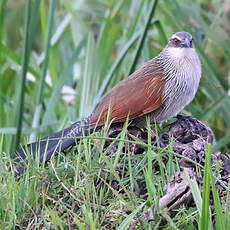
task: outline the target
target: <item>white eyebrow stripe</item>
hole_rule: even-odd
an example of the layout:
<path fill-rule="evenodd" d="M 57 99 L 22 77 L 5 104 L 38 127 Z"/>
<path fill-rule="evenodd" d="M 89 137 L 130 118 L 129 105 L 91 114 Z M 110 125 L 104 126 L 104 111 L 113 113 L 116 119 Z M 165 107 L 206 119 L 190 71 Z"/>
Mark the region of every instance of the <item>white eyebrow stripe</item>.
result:
<path fill-rule="evenodd" d="M 176 38 L 177 39 L 181 41 L 181 38 L 178 36 L 174 34 L 171 38 L 172 39 Z"/>

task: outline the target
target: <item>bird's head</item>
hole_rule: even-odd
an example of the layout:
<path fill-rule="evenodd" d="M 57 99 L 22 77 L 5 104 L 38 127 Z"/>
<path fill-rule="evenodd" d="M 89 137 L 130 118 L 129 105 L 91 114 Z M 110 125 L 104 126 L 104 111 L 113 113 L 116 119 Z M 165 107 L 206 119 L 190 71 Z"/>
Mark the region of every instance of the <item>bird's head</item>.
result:
<path fill-rule="evenodd" d="M 188 61 L 190 62 L 194 60 L 194 61 L 199 62 L 197 61 L 198 57 L 193 43 L 193 38 L 191 34 L 187 32 L 178 32 L 174 34 L 173 34 L 169 40 L 169 41 L 165 48 L 162 52 L 163 56 L 170 58 L 171 60 L 178 61 L 181 63 L 181 61 Z"/>
<path fill-rule="evenodd" d="M 177 48 L 193 48 L 193 38 L 191 34 L 187 32 L 178 32 L 174 34 L 173 34 L 168 43 L 167 47 L 170 48 L 168 47 Z"/>

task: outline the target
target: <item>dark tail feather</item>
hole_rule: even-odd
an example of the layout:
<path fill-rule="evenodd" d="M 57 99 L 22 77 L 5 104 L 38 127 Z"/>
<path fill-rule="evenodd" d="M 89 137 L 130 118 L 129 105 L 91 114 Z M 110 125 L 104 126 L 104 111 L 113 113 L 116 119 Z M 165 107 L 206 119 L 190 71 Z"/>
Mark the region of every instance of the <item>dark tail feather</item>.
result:
<path fill-rule="evenodd" d="M 21 166 L 16 169 L 15 176 L 19 176 L 25 171 L 26 167 L 26 155 L 25 153 L 29 152 L 34 155 L 33 156 L 34 158 L 38 156 L 39 154 L 40 162 L 47 161 L 49 161 L 53 155 L 56 155 L 71 146 L 75 145 L 76 141 L 75 137 L 78 137 L 82 135 L 82 128 L 87 136 L 88 129 L 88 126 L 87 126 L 85 121 L 78 121 L 69 127 L 65 129 L 51 135 L 43 138 L 37 142 L 32 143 L 24 146 L 13 154 L 12 157 L 16 162 L 20 162 Z"/>

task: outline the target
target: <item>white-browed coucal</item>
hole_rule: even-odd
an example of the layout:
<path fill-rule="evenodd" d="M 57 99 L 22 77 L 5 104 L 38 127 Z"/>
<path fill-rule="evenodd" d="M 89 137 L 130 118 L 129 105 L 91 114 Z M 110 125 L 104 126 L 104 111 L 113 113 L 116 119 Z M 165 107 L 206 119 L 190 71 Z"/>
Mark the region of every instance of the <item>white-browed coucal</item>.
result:
<path fill-rule="evenodd" d="M 35 157 L 38 153 L 41 163 L 43 160 L 48 161 L 54 155 L 77 143 L 75 138 L 81 136 L 83 129 L 87 134 L 96 127 L 102 127 L 105 123 L 110 110 L 110 119 L 112 123 L 124 122 L 128 118 L 139 127 L 145 127 L 146 123 L 146 116 L 149 116 L 151 122 L 161 122 L 173 117 L 183 110 L 185 106 L 191 102 L 197 91 L 201 76 L 201 66 L 199 58 L 193 44 L 193 39 L 191 34 L 187 32 L 177 32 L 172 36 L 164 49 L 155 57 L 144 64 L 132 74 L 122 81 L 117 84 L 102 100 L 90 116 L 73 124 L 67 128 L 42 139 L 40 141 L 25 145 L 14 154 L 12 158 L 18 158 L 22 160 L 26 159 L 25 152 L 29 150 Z M 19 175 L 25 170 L 25 165 L 17 169 L 16 175 Z"/>

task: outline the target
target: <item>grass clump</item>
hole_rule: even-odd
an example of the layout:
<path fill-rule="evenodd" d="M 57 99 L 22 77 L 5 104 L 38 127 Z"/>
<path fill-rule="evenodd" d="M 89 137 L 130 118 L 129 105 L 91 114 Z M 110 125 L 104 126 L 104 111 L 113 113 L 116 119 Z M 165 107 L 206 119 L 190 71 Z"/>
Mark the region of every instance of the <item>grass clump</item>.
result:
<path fill-rule="evenodd" d="M 70 228 L 89 229 L 127 229 L 129 224 L 145 209 L 152 207 L 156 208 L 160 197 L 164 194 L 163 187 L 178 167 L 178 163 L 172 152 L 173 141 L 168 150 L 158 150 L 157 155 L 148 141 L 144 154 L 132 155 L 127 151 L 123 157 L 121 151 L 131 143 L 125 139 L 126 127 L 118 140 L 118 150 L 115 155 L 108 154 L 103 147 L 108 139 L 104 133 L 100 139 L 97 132 L 88 137 L 82 138 L 75 149 L 68 150 L 67 156 L 61 154 L 46 166 L 30 159 L 28 169 L 19 181 L 14 178 L 13 172 L 9 172 L 6 166 L 12 165 L 9 155 L 12 154 L 17 145 L 30 136 L 30 140 L 52 133 L 89 114 L 107 91 L 140 65 L 158 54 L 166 44 L 168 36 L 177 31 L 187 31 L 193 34 L 196 47 L 202 62 L 203 75 L 197 96 L 186 110 L 195 117 L 208 123 L 215 133 L 216 139 L 214 151 L 229 152 L 230 135 L 229 84 L 229 70 L 230 62 L 229 47 L 230 41 L 228 0 L 219 2 L 214 0 L 193 1 L 187 0 L 180 1 L 90 0 L 72 2 L 52 0 L 48 1 L 42 0 L 10 1 L 4 0 L 0 2 L 0 153 L 0 229 L 27 228 L 66 229 Z M 200 215 L 196 208 L 186 209 L 182 207 L 173 219 L 163 213 L 168 222 L 164 229 L 193 229 L 193 218 L 199 222 Z M 209 181 L 215 200 L 215 206 L 221 218 L 228 215 L 221 213 L 217 193 L 212 176 L 206 175 L 205 179 Z M 147 184 L 148 199 L 132 194 L 141 190 L 139 181 Z M 157 213 L 154 217 L 156 229 L 162 218 Z M 149 223 L 142 222 L 140 228 L 146 229 L 150 228 Z M 164 165 L 164 155 L 169 156 L 169 163 Z M 201 218 L 202 225 L 208 218 L 207 214 Z M 62 91 L 64 86 L 72 90 L 66 93 Z M 223 221 L 216 224 L 222 228 Z M 157 165 L 159 170 L 152 170 Z M 229 211 L 226 206 L 225 214 Z M 140 144 L 137 139 L 135 144 Z"/>

